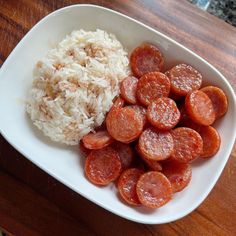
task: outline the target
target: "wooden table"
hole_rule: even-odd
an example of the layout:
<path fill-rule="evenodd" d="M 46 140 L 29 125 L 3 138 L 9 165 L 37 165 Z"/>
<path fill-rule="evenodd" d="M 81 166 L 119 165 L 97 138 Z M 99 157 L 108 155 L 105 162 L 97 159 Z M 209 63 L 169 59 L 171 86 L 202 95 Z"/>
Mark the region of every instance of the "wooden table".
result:
<path fill-rule="evenodd" d="M 235 147 L 220 179 L 208 197 L 196 210 L 186 217 L 175 222 L 167 224 L 150 226 L 131 222 L 112 214 L 83 198 L 51 177 L 31 163 L 13 148 L 0 136 L 0 227 L 16 235 L 99 235 L 192 235 L 236 235 L 236 229 L 235 225 L 236 215 L 236 147 Z M 211 15 L 200 10 L 183 0 L 156 0 L 136 1 L 116 0 L 112 1 L 100 0 L 81 1 L 65 0 L 0 0 L 0 60 L 2 64 L 12 50 L 29 29 L 43 17 L 49 13 L 59 8 L 76 3 L 88 3 L 101 5 L 119 11 L 145 23 L 168 35 L 197 53 L 212 64 L 223 73 L 236 90 L 235 74 L 236 70 L 236 29 Z M 0 111 L 1 116 L 5 111 Z"/>

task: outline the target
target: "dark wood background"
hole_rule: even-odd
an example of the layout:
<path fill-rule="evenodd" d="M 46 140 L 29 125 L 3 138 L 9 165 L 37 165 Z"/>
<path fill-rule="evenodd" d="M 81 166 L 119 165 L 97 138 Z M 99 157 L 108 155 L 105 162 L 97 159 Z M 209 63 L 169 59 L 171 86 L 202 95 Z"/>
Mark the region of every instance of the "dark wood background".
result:
<path fill-rule="evenodd" d="M 216 185 L 205 201 L 193 212 L 183 219 L 167 224 L 150 226 L 131 222 L 112 214 L 83 198 L 58 182 L 31 163 L 9 145 L 0 134 L 0 227 L 16 235 L 114 235 L 162 235 L 166 236 L 173 235 L 236 235 L 236 229 L 235 225 L 236 215 L 236 146 L 233 150 L 224 171 Z M 68 0 L 0 0 L 0 64 L 2 64 L 15 46 L 31 27 L 47 14 L 59 8 L 77 3 L 88 3 L 100 5 L 119 11 L 145 23 L 173 38 L 194 51 L 211 63 L 225 75 L 236 91 L 236 29 L 213 16 L 198 9 L 190 4 L 185 0 L 148 0 L 144 1 L 138 0 L 134 1 L 118 0 L 111 1 L 101 0 L 80 1 Z M 4 115 L 4 111 L 0 111 L 0 115 Z"/>

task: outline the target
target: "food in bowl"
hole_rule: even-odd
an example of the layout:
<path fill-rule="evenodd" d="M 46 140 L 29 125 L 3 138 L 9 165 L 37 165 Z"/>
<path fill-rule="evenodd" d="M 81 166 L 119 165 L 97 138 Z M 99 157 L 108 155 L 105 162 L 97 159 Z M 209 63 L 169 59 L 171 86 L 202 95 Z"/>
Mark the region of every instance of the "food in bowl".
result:
<path fill-rule="evenodd" d="M 112 101 L 119 93 L 119 83 L 130 73 L 127 53 L 115 36 L 97 28 L 96 32 L 82 30 L 74 31 L 59 43 L 56 48 L 51 49 L 44 58 L 37 63 L 34 70 L 34 77 L 33 85 L 30 91 L 30 97 L 27 106 L 27 111 L 32 121 L 43 133 L 54 141 L 71 145 L 77 145 L 79 141 L 82 137 L 101 125 L 105 118 L 106 113 L 112 105 Z"/>
<path fill-rule="evenodd" d="M 216 129 L 211 126 L 214 122 L 225 114 L 228 106 L 227 97 L 221 89 L 213 86 L 202 87 L 202 74 L 190 65 L 183 63 L 177 65 L 163 73 L 164 58 L 161 52 L 156 46 L 146 43 L 141 45 L 133 50 L 130 57 L 130 69 L 127 54 L 118 40 L 112 35 L 100 30 L 89 32 L 80 30 L 73 32 L 60 43 L 56 49 L 52 49 L 43 60 L 38 62 L 35 69 L 35 78 L 31 92 L 31 99 L 27 106 L 27 111 L 36 126 L 53 140 L 71 145 L 77 144 L 82 139 L 80 143 L 81 150 L 86 154 L 85 169 L 85 174 L 89 181 L 96 185 L 104 186 L 118 179 L 117 187 L 121 197 L 125 202 L 131 205 L 141 205 L 151 208 L 158 208 L 169 202 L 172 198 L 174 193 L 181 191 L 188 185 L 192 177 L 191 162 L 200 157 L 207 158 L 214 156 L 220 148 L 220 137 Z"/>

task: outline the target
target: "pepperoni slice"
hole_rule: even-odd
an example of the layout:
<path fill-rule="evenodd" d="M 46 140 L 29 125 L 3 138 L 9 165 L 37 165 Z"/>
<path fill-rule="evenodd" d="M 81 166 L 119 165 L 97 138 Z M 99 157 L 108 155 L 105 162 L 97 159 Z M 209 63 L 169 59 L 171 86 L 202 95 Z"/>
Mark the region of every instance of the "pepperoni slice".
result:
<path fill-rule="evenodd" d="M 184 163 L 186 163 L 195 159 L 200 156 L 203 146 L 203 142 L 201 137 L 199 133 L 192 129 L 184 127 L 180 127 L 171 131 L 172 136 L 174 141 L 174 151 L 172 155 L 171 154 L 171 159 L 174 160 Z"/>
<path fill-rule="evenodd" d="M 124 107 L 125 102 L 121 97 L 117 97 L 114 102 L 110 110 L 117 108 L 121 108 Z"/>
<path fill-rule="evenodd" d="M 168 78 L 165 74 L 158 72 L 151 72 L 142 76 L 139 80 L 137 86 L 137 98 L 143 105 L 147 106 L 154 100 L 160 97 L 168 97 L 170 90 L 170 82 Z"/>
<path fill-rule="evenodd" d="M 137 145 L 136 144 L 135 149 L 139 155 L 146 164 L 149 169 L 155 171 L 160 171 L 162 170 L 162 166 L 159 161 L 149 159 L 144 156 L 139 149 L 139 145 Z"/>
<path fill-rule="evenodd" d="M 180 113 L 174 100 L 173 100 L 169 98 L 160 98 L 156 100 L 151 102 L 148 107 L 147 112 L 147 117 L 149 122 L 155 127 L 161 130 L 168 130 L 174 127 L 179 121 L 180 117 Z"/>
<path fill-rule="evenodd" d="M 85 164 L 85 173 L 88 179 L 93 183 L 99 185 L 106 185 L 113 181 L 119 176 L 121 169 L 121 162 L 118 154 L 113 148 L 109 147 L 104 147 L 106 148 L 91 151 L 91 152 L 86 159 Z"/>
<path fill-rule="evenodd" d="M 200 88 L 202 83 L 202 75 L 195 69 L 192 66 L 184 64 L 179 64 L 172 68 L 169 73 L 169 76 L 171 84 L 171 92 L 176 95 L 183 96 L 188 95 L 186 94 L 192 91 Z"/>
<path fill-rule="evenodd" d="M 189 183 L 191 179 L 192 175 L 192 170 L 190 165 L 186 163 L 182 163 L 175 161 L 168 161 L 163 164 L 163 173 L 169 180 L 171 184 L 173 192 L 178 192 L 184 189 Z"/>
<path fill-rule="evenodd" d="M 109 134 L 106 130 L 100 130 L 95 133 L 90 133 L 86 135 L 82 138 L 83 143 L 85 147 L 85 148 L 90 149 L 100 149 L 107 146 L 111 144 L 114 140 Z"/>
<path fill-rule="evenodd" d="M 221 141 L 220 135 L 218 134 L 217 130 L 210 126 L 202 126 L 199 133 L 200 133 L 201 136 L 203 141 L 203 149 L 201 155 L 202 158 L 208 158 L 214 156 L 218 151 L 220 147 Z"/>
<path fill-rule="evenodd" d="M 112 144 L 112 148 L 116 151 L 117 151 L 118 155 L 119 155 L 122 167 L 122 170 L 124 170 L 130 167 L 130 166 L 134 160 L 134 153 L 131 147 L 127 144 L 126 144 L 119 142 L 115 142 Z"/>
<path fill-rule="evenodd" d="M 140 202 L 137 195 L 136 190 L 136 186 L 138 181 L 140 177 L 144 172 L 145 171 L 135 168 L 131 168 L 133 169 L 128 169 L 122 173 L 119 179 L 118 184 L 118 190 L 121 196 L 128 204 L 135 205 L 140 205 Z"/>
<path fill-rule="evenodd" d="M 148 159 L 156 160 L 158 161 L 167 159 L 172 153 L 174 149 L 174 144 L 172 136 L 168 131 L 164 132 L 160 132 L 155 129 L 155 128 L 151 127 L 142 132 L 140 136 L 139 141 L 139 149 L 142 155 Z"/>
<path fill-rule="evenodd" d="M 141 203 L 145 206 L 151 208 L 158 208 L 162 206 L 172 199 L 172 189 L 170 181 L 162 173 L 154 171 L 150 171 L 142 175 L 139 179 L 137 183 L 136 189 L 138 197 Z"/>
<path fill-rule="evenodd" d="M 227 98 L 225 94 L 220 88 L 213 86 L 208 86 L 201 89 L 201 91 L 202 91 L 207 94 L 207 95 L 210 99 L 213 105 L 214 111 L 215 111 L 216 119 L 218 119 L 224 115 L 227 112 L 228 108 L 228 102 Z"/>
<path fill-rule="evenodd" d="M 123 107 L 125 108 L 115 109 L 111 110 L 108 114 L 106 120 L 107 129 L 109 133 L 115 140 L 126 143 L 132 142 L 134 140 L 138 138 L 141 133 L 143 129 L 143 122 L 139 114 L 133 109 L 129 107 Z"/>
<path fill-rule="evenodd" d="M 79 150 L 80 152 L 83 156 L 87 157 L 91 151 L 91 150 L 86 148 L 83 143 L 81 139 L 79 143 Z"/>
<path fill-rule="evenodd" d="M 131 54 L 130 61 L 132 72 L 133 72 L 135 76 L 140 77 L 145 74 L 149 72 L 157 71 L 161 71 L 164 63 L 164 59 L 159 49 L 153 45 L 145 43 L 138 47 L 134 49 L 132 53 Z"/>
<path fill-rule="evenodd" d="M 147 112 L 146 108 L 143 107 L 139 105 L 133 105 L 129 106 L 129 107 L 137 111 L 139 115 L 140 115 L 143 122 L 144 127 L 146 127 L 148 124 L 147 118 L 146 114 Z"/>
<path fill-rule="evenodd" d="M 121 82 L 120 89 L 121 95 L 126 102 L 130 104 L 136 104 L 137 102 L 136 98 L 136 94 L 138 79 L 132 76 L 130 76 L 126 78 Z"/>
<path fill-rule="evenodd" d="M 192 120 L 198 124 L 207 126 L 213 124 L 215 120 L 215 114 L 214 109 L 212 103 L 210 99 L 204 92 L 197 90 L 190 93 L 186 96 L 185 103 L 186 112 Z"/>

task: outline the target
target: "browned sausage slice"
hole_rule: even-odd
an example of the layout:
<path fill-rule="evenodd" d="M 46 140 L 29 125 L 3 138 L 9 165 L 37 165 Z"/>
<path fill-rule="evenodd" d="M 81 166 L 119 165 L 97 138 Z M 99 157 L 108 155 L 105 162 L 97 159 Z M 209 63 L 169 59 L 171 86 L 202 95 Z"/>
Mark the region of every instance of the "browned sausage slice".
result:
<path fill-rule="evenodd" d="M 185 103 L 186 112 L 192 120 L 198 124 L 208 126 L 214 123 L 215 119 L 215 112 L 211 101 L 209 97 L 203 92 L 199 90 L 197 90 L 190 93 L 186 96 Z"/>
<path fill-rule="evenodd" d="M 203 142 L 201 137 L 199 133 L 192 129 L 184 127 L 180 127 L 171 131 L 172 136 L 174 141 L 174 151 L 172 155 L 171 154 L 171 159 L 174 160 L 184 163 L 190 162 L 200 156 L 203 146 Z"/>
<path fill-rule="evenodd" d="M 115 142 L 112 144 L 112 148 L 117 151 L 118 155 L 119 155 L 122 167 L 122 170 L 124 170 L 130 167 L 130 166 L 134 160 L 134 153 L 132 149 L 129 144 L 125 144 L 120 142 Z"/>
<path fill-rule="evenodd" d="M 85 164 L 85 173 L 87 177 L 93 184 L 102 185 L 106 185 L 113 181 L 119 176 L 121 169 L 121 162 L 118 154 L 113 148 L 109 147 L 104 147 L 106 148 L 91 151 L 91 152 L 86 159 Z"/>
<path fill-rule="evenodd" d="M 108 114 L 106 120 L 106 124 L 108 132 L 115 140 L 125 143 L 129 143 L 133 141 L 138 138 L 141 133 L 143 129 L 143 121 L 138 113 L 138 112 L 133 109 L 128 107 L 123 107 L 125 108 L 115 109 L 111 110 Z"/>
<path fill-rule="evenodd" d="M 158 98 L 150 103 L 147 110 L 147 116 L 148 120 L 152 125 L 160 130 L 168 130 L 174 127 L 179 121 L 180 117 L 180 113 L 174 100 L 173 100 L 169 98 Z"/>
<path fill-rule="evenodd" d="M 228 108 L 228 100 L 224 92 L 220 88 L 213 86 L 208 86 L 201 89 L 201 91 L 202 91 L 207 94 L 207 95 L 210 99 L 212 102 L 216 117 L 216 119 L 220 118 L 221 117 L 227 112 Z"/>
<path fill-rule="evenodd" d="M 157 71 L 161 71 L 164 63 L 164 59 L 163 56 L 158 48 L 153 45 L 146 43 L 134 49 L 132 53 L 131 54 L 130 61 L 132 72 L 133 72 L 135 76 L 140 77 L 145 74 L 149 72 Z"/>
<path fill-rule="evenodd" d="M 171 85 L 171 92 L 176 95 L 183 96 L 188 95 L 186 94 L 192 91 L 200 88 L 202 83 L 202 75 L 195 69 L 192 66 L 184 64 L 179 64 L 172 68 L 168 74 L 170 79 Z"/>
<path fill-rule="evenodd" d="M 135 168 L 130 168 L 132 169 L 128 169 L 122 173 L 119 179 L 118 184 L 118 190 L 121 196 L 128 204 L 133 205 L 140 205 L 140 202 L 137 195 L 136 190 L 136 186 L 138 181 L 140 177 L 144 172 L 143 170 Z"/>
<path fill-rule="evenodd" d="M 168 97 L 170 90 L 170 82 L 168 78 L 165 74 L 158 72 L 151 72 L 144 75 L 139 79 L 137 87 L 137 98 L 143 105 L 148 106 L 151 102 L 160 97 Z"/>
<path fill-rule="evenodd" d="M 136 98 L 136 94 L 138 79 L 132 76 L 130 76 L 126 78 L 121 82 L 120 89 L 121 95 L 126 102 L 130 104 L 136 104 L 137 102 Z"/>
<path fill-rule="evenodd" d="M 137 183 L 136 189 L 138 197 L 141 203 L 145 206 L 149 208 L 158 208 L 162 206 L 172 199 L 172 189 L 170 181 L 162 173 L 154 171 L 149 171 L 151 172 L 147 172 L 140 177 Z"/>
<path fill-rule="evenodd" d="M 162 171 L 164 175 L 168 178 L 171 184 L 173 192 L 175 193 L 176 192 L 182 191 L 189 183 L 191 179 L 192 175 L 192 170 L 190 165 L 186 163 L 182 163 L 175 161 L 168 161 L 163 164 L 163 169 Z"/>
<path fill-rule="evenodd" d="M 100 130 L 94 133 L 90 133 L 86 135 L 82 138 L 83 143 L 85 147 L 85 148 L 90 149 L 100 149 L 107 146 L 111 144 L 114 140 L 109 134 L 106 130 Z"/>
<path fill-rule="evenodd" d="M 140 135 L 139 142 L 139 149 L 142 155 L 148 159 L 157 160 L 157 161 L 162 160 L 164 160 L 170 157 L 170 156 L 173 152 L 174 148 L 174 144 L 172 136 L 169 131 L 163 132 L 157 131 L 155 128 L 151 127 L 143 131 L 144 132 Z"/>
<path fill-rule="evenodd" d="M 218 151 L 220 147 L 221 141 L 220 135 L 219 134 L 216 129 L 210 126 L 202 126 L 199 132 L 203 140 L 203 149 L 201 155 L 202 158 L 208 158 L 214 156 Z"/>

